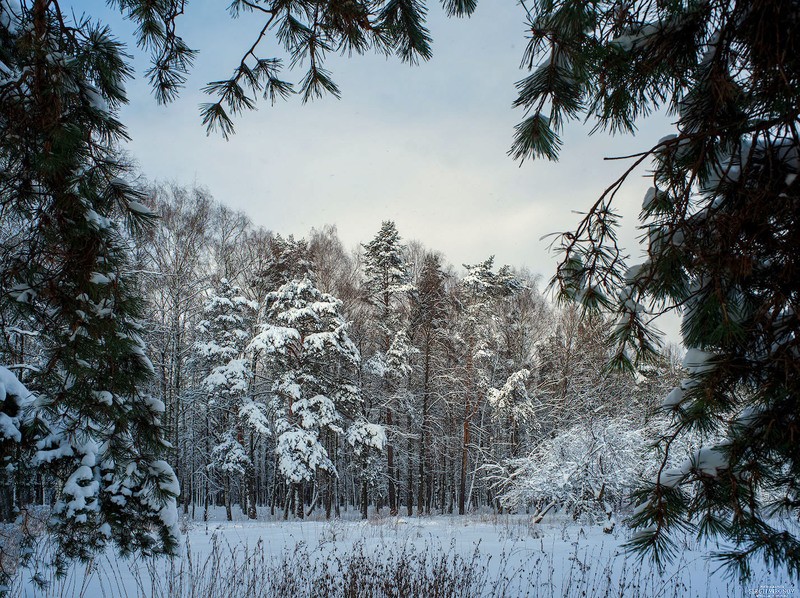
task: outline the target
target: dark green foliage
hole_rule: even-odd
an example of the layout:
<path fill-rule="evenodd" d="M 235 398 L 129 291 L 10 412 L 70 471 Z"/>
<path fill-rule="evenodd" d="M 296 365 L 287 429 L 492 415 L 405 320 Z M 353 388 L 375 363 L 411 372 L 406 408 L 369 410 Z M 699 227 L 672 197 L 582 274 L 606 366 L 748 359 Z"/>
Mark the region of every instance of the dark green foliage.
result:
<path fill-rule="evenodd" d="M 268 240 L 269 256 L 260 266 L 253 285 L 265 294 L 274 290 L 294 279 L 301 279 L 305 277 L 313 278 L 312 266 L 309 255 L 308 243 L 304 239 L 296 240 L 290 234 L 286 239 L 280 235 L 275 235 Z"/>
<path fill-rule="evenodd" d="M 689 374 L 666 407 L 674 413 L 674 429 L 661 443 L 665 462 L 674 440 L 694 430 L 707 442 L 680 470 L 665 470 L 635 498 L 641 506 L 632 522 L 641 531 L 630 544 L 633 549 L 652 552 L 659 562 L 675 554 L 669 531 L 690 524 L 702 536 L 720 537 L 735 547 L 718 555 L 722 561 L 747 576 L 751 556 L 800 575 L 800 546 L 783 526 L 799 512 L 800 454 L 796 440 L 800 432 L 800 319 L 796 311 L 800 294 L 800 133 L 799 3 L 795 1 L 581 2 L 562 0 L 533 2 L 530 18 L 531 40 L 523 63 L 534 72 L 519 84 L 518 105 L 534 113 L 518 127 L 511 155 L 555 157 L 561 143 L 557 135 L 566 121 L 583 116 L 594 121 L 596 130 L 634 131 L 640 118 L 665 107 L 676 119 L 677 133 L 637 156 L 629 170 L 603 193 L 576 229 L 559 237 L 563 258 L 553 282 L 561 299 L 577 300 L 587 312 L 614 311 L 619 321 L 610 339 L 617 348 L 611 366 L 629 370 L 656 357 L 659 336 L 652 323 L 653 316 L 679 309 Z M 641 215 L 643 237 L 648 250 L 646 261 L 628 268 L 615 238 L 614 196 L 634 167 L 652 159 L 654 186 L 645 199 Z"/>
<path fill-rule="evenodd" d="M 384 308 L 384 319 L 389 308 L 390 299 L 394 298 L 395 294 L 401 293 L 409 288 L 407 267 L 403 253 L 405 248 L 401 243 L 401 239 L 393 221 L 383 221 L 381 228 L 372 241 L 363 245 L 365 262 L 364 267 L 366 279 L 364 287 L 368 303 Z"/>
<path fill-rule="evenodd" d="M 0 307 L 4 333 L 0 342 L 0 361 L 16 369 L 29 390 L 37 396 L 22 416 L 25 434 L 11 446 L 3 442 L 3 460 L 20 475 L 12 481 L 17 491 L 2 495 L 4 519 L 17 525 L 35 505 L 54 504 L 48 526 L 60 543 L 55 559 L 88 558 L 110 542 L 123 552 L 160 553 L 173 551 L 177 540 L 174 505 L 177 486 L 171 468 L 161 460 L 165 450 L 160 424 L 163 404 L 144 393 L 153 370 L 139 335 L 141 307 L 128 261 L 131 244 L 130 231 L 145 225 L 155 217 L 143 204 L 143 194 L 122 179 L 129 173 L 114 144 L 126 135 L 114 112 L 125 100 L 123 82 L 130 74 L 122 48 L 107 29 L 84 19 L 66 28 L 55 4 L 36 2 L 22 5 L 20 15 L 0 8 L 0 58 L 6 67 L 0 81 Z M 44 481 L 36 497 L 34 475 Z"/>
<path fill-rule="evenodd" d="M 395 53 L 405 62 L 413 64 L 431 58 L 431 37 L 425 25 L 426 7 L 418 0 L 388 0 L 377 2 L 359 0 L 344 2 L 337 0 L 234 0 L 228 8 L 233 17 L 259 20 L 260 30 L 229 78 L 209 83 L 203 90 L 216 99 L 201 106 L 202 120 L 208 131 L 218 130 L 226 139 L 233 131 L 233 117 L 245 110 L 253 109 L 260 95 L 272 102 L 299 92 L 303 102 L 330 94 L 338 98 L 341 93 L 331 74 L 323 65 L 328 54 L 335 52 L 349 55 L 362 54 L 371 50 L 387 54 Z M 195 54 L 176 32 L 176 21 L 184 9 L 184 2 L 177 0 L 146 2 L 139 0 L 112 0 L 114 4 L 137 25 L 138 46 L 150 51 L 152 67 L 146 72 L 159 103 L 171 101 L 183 85 Z M 301 66 L 307 70 L 297 85 L 281 79 L 283 61 L 276 56 L 266 58 L 261 55 L 263 46 L 269 46 L 272 53 L 286 52 L 289 69 Z M 475 9 L 475 0 L 448 1 L 445 6 L 450 14 L 467 15 Z"/>
<path fill-rule="evenodd" d="M 442 3 L 448 15 L 460 17 L 469 16 L 474 12 L 477 7 L 477 0 L 443 0 Z"/>
<path fill-rule="evenodd" d="M 553 131 L 547 118 L 538 113 L 527 118 L 516 126 L 514 142 L 509 153 L 514 160 L 522 160 L 531 155 L 542 155 L 553 160 L 557 159 L 559 150 L 561 146 L 561 141 L 557 134 Z"/>
<path fill-rule="evenodd" d="M 443 327 L 447 316 L 448 300 L 444 286 L 445 275 L 442 270 L 441 259 L 437 254 L 426 254 L 423 263 L 416 289 L 412 294 L 412 327 L 421 327 L 428 336 Z"/>
<path fill-rule="evenodd" d="M 380 25 L 388 31 L 392 45 L 396 46 L 395 52 L 406 62 L 416 63 L 419 57 L 427 60 L 432 56 L 430 46 L 431 38 L 428 31 L 423 25 L 426 12 L 425 6 L 415 0 L 389 0 L 379 14 L 378 18 Z"/>
<path fill-rule="evenodd" d="M 158 103 L 165 103 L 174 99 L 182 88 L 194 59 L 196 52 L 190 49 L 176 31 L 176 21 L 183 13 L 185 3 L 181 0 L 163 0 L 152 2 L 142 2 L 138 0 L 110 0 L 110 4 L 117 7 L 120 11 L 137 24 L 136 36 L 138 46 L 151 52 L 151 65 L 146 74 L 155 91 Z"/>

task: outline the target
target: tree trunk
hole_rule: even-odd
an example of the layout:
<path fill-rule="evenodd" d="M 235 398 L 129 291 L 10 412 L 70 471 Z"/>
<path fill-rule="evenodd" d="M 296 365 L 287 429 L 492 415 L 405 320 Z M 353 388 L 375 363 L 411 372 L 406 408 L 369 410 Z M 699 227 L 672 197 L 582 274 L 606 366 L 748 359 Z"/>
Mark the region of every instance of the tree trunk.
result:
<path fill-rule="evenodd" d="M 465 515 L 466 483 L 468 461 L 468 446 L 471 440 L 470 435 L 470 420 L 469 415 L 471 408 L 470 401 L 467 400 L 465 416 L 463 422 L 463 435 L 461 457 L 461 463 L 459 480 L 458 515 Z"/>
<path fill-rule="evenodd" d="M 427 452 L 428 412 L 430 385 L 430 344 L 427 340 L 425 350 L 423 386 L 423 394 L 422 417 L 420 437 L 419 462 L 419 470 L 418 474 L 419 478 L 418 501 L 418 515 L 422 515 L 424 510 L 430 514 L 430 500 L 428 497 L 430 493 L 430 483 L 426 476 L 429 475 L 430 469 L 427 462 Z"/>
<path fill-rule="evenodd" d="M 271 507 L 271 515 L 274 516 L 275 514 L 275 506 L 279 496 L 281 488 L 285 488 L 285 484 L 279 484 L 279 478 L 277 474 L 278 470 L 277 461 L 277 456 L 275 456 L 273 466 L 272 492 Z"/>
<path fill-rule="evenodd" d="M 288 520 L 289 513 L 292 506 L 292 502 L 294 499 L 294 495 L 293 486 L 290 486 L 287 490 L 285 494 L 284 509 L 283 519 Z"/>
<path fill-rule="evenodd" d="M 362 519 L 368 519 L 368 483 L 366 479 L 363 479 L 361 485 L 361 511 Z"/>
<path fill-rule="evenodd" d="M 226 517 L 228 521 L 232 521 L 232 507 L 230 487 L 230 477 L 227 473 L 225 476 L 224 495 L 224 500 L 226 512 Z"/>
<path fill-rule="evenodd" d="M 295 514 L 298 519 L 304 519 L 305 512 L 304 507 L 303 482 L 294 484 L 295 506 Z"/>
<path fill-rule="evenodd" d="M 339 494 L 339 481 L 337 476 L 333 481 L 334 494 L 335 516 L 338 519 L 341 515 Z M 345 511 L 347 508 L 345 505 Z"/>
<path fill-rule="evenodd" d="M 305 516 L 310 516 L 315 509 L 319 501 L 320 495 L 320 487 L 317 483 L 312 484 L 313 492 L 311 500 L 308 508 L 305 512 Z M 303 495 L 306 494 L 304 490 Z"/>
<path fill-rule="evenodd" d="M 326 519 L 331 519 L 334 500 L 334 476 L 328 473 L 327 472 L 324 487 L 324 506 Z"/>
<path fill-rule="evenodd" d="M 478 471 L 480 465 L 477 458 L 471 474 L 470 486 L 465 500 L 467 509 L 471 509 L 471 500 L 472 498 Z M 481 416 L 480 423 L 477 430 L 477 443 L 479 447 L 479 452 L 483 453 L 484 447 L 484 438 L 483 431 L 485 428 L 484 422 L 485 410 L 481 410 Z M 478 403 L 476 403 L 474 410 L 470 415 L 470 420 L 474 415 L 478 408 Z"/>
<path fill-rule="evenodd" d="M 387 443 L 387 464 L 388 486 L 388 495 L 390 515 L 395 516 L 398 514 L 397 499 L 396 474 L 394 459 L 394 448 L 391 443 Z M 387 408 L 386 418 L 387 428 L 391 428 L 393 424 L 393 413 L 391 409 Z"/>
<path fill-rule="evenodd" d="M 412 443 L 409 438 L 408 445 L 407 481 L 407 490 L 406 494 L 407 500 L 407 514 L 409 517 L 413 515 L 414 491 L 413 466 L 411 456 L 412 452 L 411 449 Z"/>
<path fill-rule="evenodd" d="M 439 508 L 441 513 L 445 512 L 447 486 L 448 476 L 447 469 L 448 461 L 446 451 L 442 458 L 442 470 L 440 478 L 439 495 Z"/>
<path fill-rule="evenodd" d="M 248 519 L 254 520 L 257 519 L 257 510 L 256 505 L 257 495 L 256 480 L 255 457 L 255 449 L 253 439 L 251 434 L 249 441 L 249 453 L 250 463 L 247 470 L 247 477 L 246 481 L 247 489 L 247 500 L 248 506 L 247 513 Z"/>
<path fill-rule="evenodd" d="M 472 357 L 474 344 L 470 342 L 467 360 L 467 382 L 465 392 L 465 406 L 463 422 L 460 472 L 459 481 L 458 511 L 459 515 L 464 515 L 466 511 L 466 486 L 468 462 L 469 457 L 468 448 L 471 441 L 471 423 L 473 406 L 471 401 L 474 384 L 474 366 Z"/>
<path fill-rule="evenodd" d="M 191 476 L 186 480 L 184 481 L 184 485 L 181 489 L 182 494 L 183 510 L 183 515 L 188 515 L 189 511 L 189 505 L 193 490 L 193 482 Z"/>
<path fill-rule="evenodd" d="M 322 474 L 322 483 L 319 485 L 323 494 L 323 502 L 326 519 L 330 519 L 332 514 L 335 488 L 334 487 L 335 476 L 325 470 Z M 328 441 L 329 453 L 331 460 L 334 464 L 337 462 L 337 444 L 332 432 L 328 431 L 326 434 Z"/>
<path fill-rule="evenodd" d="M 204 487 L 204 506 L 203 521 L 206 522 L 208 521 L 209 512 L 210 492 L 210 481 L 208 477 L 206 477 Z"/>

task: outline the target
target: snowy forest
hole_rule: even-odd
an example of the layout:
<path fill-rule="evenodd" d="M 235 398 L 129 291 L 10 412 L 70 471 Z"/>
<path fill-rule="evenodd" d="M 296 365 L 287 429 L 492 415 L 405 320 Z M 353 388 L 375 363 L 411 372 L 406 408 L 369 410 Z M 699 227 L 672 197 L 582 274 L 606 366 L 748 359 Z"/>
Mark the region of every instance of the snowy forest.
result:
<path fill-rule="evenodd" d="M 477 513 L 524 513 L 537 523 L 550 512 L 612 532 L 620 516 L 630 513 L 629 494 L 640 478 L 654 475 L 658 461 L 646 451 L 669 428 L 669 415 L 659 407 L 682 374 L 678 347 L 633 373 L 609 373 L 606 338 L 613 327 L 608 317 L 583 317 L 574 306 L 559 307 L 542 293 L 539 277 L 486 261 L 454 267 L 438 252 L 403 238 L 390 220 L 360 246 L 346 250 L 332 225 L 297 239 L 254 226 L 247 217 L 224 206 L 201 188 L 161 184 L 146 187 L 137 210 L 159 216 L 127 239 L 134 251 L 126 275 L 133 294 L 142 299 L 136 337 L 147 353 L 139 356 L 151 373 L 145 391 L 161 425 L 181 514 L 193 521 L 206 521 L 222 508 L 226 519 L 291 518 L 365 518 L 374 514 L 414 516 Z M 62 505 L 70 519 L 85 522 L 97 514 L 90 486 L 70 481 L 63 487 L 42 467 L 32 475 L 6 478 L 2 496 L 3 513 Z M 46 347 L 16 319 L 4 327 L 6 363 L 38 363 Z M 46 462 L 54 455 L 91 454 L 86 447 L 63 438 L 39 443 L 33 460 Z M 92 320 L 103 319 L 107 303 L 83 300 L 87 306 L 69 340 L 78 339 Z M 98 381 L 91 391 L 93 410 L 121 400 Z M 108 275 L 93 273 L 92 285 L 109 286 Z M 27 422 L 6 417 L 16 435 Z M 25 384 L 25 368 L 15 368 L 16 375 Z"/>
<path fill-rule="evenodd" d="M 631 375 L 605 375 L 608 352 L 603 342 L 612 324 L 602 318 L 581 320 L 575 308 L 557 308 L 541 294 L 537 278 L 487 260 L 455 269 L 442 255 L 415 242 L 406 243 L 389 220 L 357 249 L 344 249 L 333 226 L 311 231 L 306 239 L 296 239 L 254 227 L 244 215 L 231 211 L 199 189 L 164 185 L 151 189 L 152 209 L 162 218 L 137 244 L 137 283 L 145 300 L 144 334 L 155 372 L 151 392 L 165 401 L 163 426 L 172 446 L 184 512 L 205 512 L 211 504 L 240 510 L 255 519 L 257 506 L 300 518 L 318 508 L 328 518 L 344 509 L 369 510 L 385 507 L 393 514 L 460 513 L 484 506 L 541 513 L 553 507 L 594 519 L 617 510 L 645 464 L 640 448 L 654 440 L 664 422 L 649 416 L 677 381 L 678 365 L 670 356 Z"/>
<path fill-rule="evenodd" d="M 800 52 L 799 0 L 535 0 L 514 2 L 524 41 L 512 106 L 523 113 L 501 154 L 505 162 L 557 161 L 578 131 L 633 137 L 650 116 L 662 137 L 636 137 L 634 153 L 605 157 L 620 168 L 582 204 L 573 200 L 590 170 L 539 169 L 526 185 L 508 184 L 509 169 L 483 170 L 470 179 L 460 140 L 447 139 L 416 179 L 389 157 L 391 180 L 372 180 L 374 198 L 393 190 L 404 215 L 412 197 L 422 197 L 450 163 L 451 180 L 478 188 L 481 198 L 452 223 L 436 211 L 442 229 L 472 240 L 513 189 L 546 203 L 552 172 L 572 178 L 569 192 L 550 200 L 550 213 L 579 209 L 569 230 L 546 235 L 554 271 L 545 273 L 501 264 L 489 252 L 474 264 L 418 240 L 391 216 L 358 219 L 359 242 L 344 244 L 334 222 L 293 235 L 232 207 L 236 192 L 215 198 L 201 183 L 165 182 L 138 167 L 124 119 L 142 120 L 137 74 L 160 109 L 180 100 L 199 54 L 181 36 L 185 16 L 204 43 L 218 43 L 215 17 L 180 0 L 109 0 L 108 5 L 73 6 L 66 0 L 0 0 L 0 596 L 248 597 L 267 596 L 428 597 L 789 595 L 800 577 Z M 434 8 L 419 0 L 232 0 L 225 15 L 252 28 L 232 71 L 203 86 L 196 126 L 228 142 L 260 103 L 338 99 L 343 95 L 325 61 L 350 64 L 367 53 L 423 69 L 434 58 L 430 25 L 476 16 L 488 33 L 480 53 L 509 42 L 476 0 L 444 0 Z M 287 157 L 308 169 L 288 173 L 278 201 L 294 210 L 310 199 L 295 182 L 319 175 L 312 158 L 327 133 L 314 123 L 307 138 L 291 128 L 260 131 L 252 163 L 236 164 L 224 150 L 203 163 L 201 149 L 168 158 L 174 170 L 197 157 L 197 170 L 225 164 L 253 188 L 265 160 Z M 441 113 L 417 125 L 417 104 L 449 108 L 463 89 L 429 75 L 423 102 L 398 84 L 344 127 L 347 139 L 393 146 L 399 129 L 437 127 Z M 184 142 L 175 111 L 149 132 L 167 150 Z M 479 117 L 457 125 L 477 149 L 491 139 Z M 650 187 L 630 206 L 628 188 L 640 174 Z M 367 164 L 347 185 L 385 176 Z M 665 338 L 659 325 L 679 320 L 680 339 Z M 374 88 L 391 67 L 359 76 Z M 339 205 L 333 210 L 342 226 L 357 219 Z M 382 117 L 399 97 L 404 116 Z M 412 138 L 404 156 L 427 149 Z M 102 11 L 110 26 L 81 10 Z"/>

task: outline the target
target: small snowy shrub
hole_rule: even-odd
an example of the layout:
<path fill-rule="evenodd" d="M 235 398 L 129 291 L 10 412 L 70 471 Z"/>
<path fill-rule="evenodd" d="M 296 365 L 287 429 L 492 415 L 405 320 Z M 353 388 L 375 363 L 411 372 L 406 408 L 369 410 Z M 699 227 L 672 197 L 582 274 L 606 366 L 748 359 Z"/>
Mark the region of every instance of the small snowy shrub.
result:
<path fill-rule="evenodd" d="M 638 478 L 645 473 L 641 450 L 650 443 L 646 430 L 623 417 L 598 419 L 571 427 L 540 443 L 528 456 L 510 461 L 507 466 L 511 470 L 501 502 L 511 509 L 533 504 L 540 515 L 554 508 L 567 513 L 574 518 L 596 522 L 609 520 L 612 512 L 620 507 Z"/>

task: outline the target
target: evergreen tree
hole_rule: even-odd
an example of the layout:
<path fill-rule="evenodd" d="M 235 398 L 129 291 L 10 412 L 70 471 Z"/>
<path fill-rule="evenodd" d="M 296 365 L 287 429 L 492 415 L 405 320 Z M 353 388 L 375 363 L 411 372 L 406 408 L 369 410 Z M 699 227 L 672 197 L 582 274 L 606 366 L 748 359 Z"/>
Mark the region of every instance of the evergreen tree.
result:
<path fill-rule="evenodd" d="M 681 309 L 688 378 L 668 396 L 665 407 L 674 414 L 674 425 L 661 444 L 665 459 L 657 476 L 637 497 L 640 503 L 632 522 L 640 529 L 631 546 L 654 554 L 659 562 L 675 553 L 669 531 L 689 526 L 703 536 L 717 536 L 736 547 L 717 556 L 746 576 L 753 556 L 800 576 L 800 542 L 783 522 L 800 514 L 800 445 L 795 441 L 800 433 L 800 318 L 796 315 L 800 283 L 800 182 L 800 108 L 800 5 L 797 1 L 723 0 L 681 2 L 621 1 L 590 3 L 563 0 L 535 3 L 528 22 L 532 33 L 525 60 L 533 72 L 519 84 L 518 105 L 533 112 L 518 128 L 512 153 L 517 159 L 533 155 L 556 156 L 560 143 L 558 133 L 566 121 L 586 115 L 610 131 L 633 131 L 639 118 L 664 105 L 677 118 L 677 131 L 635 157 L 632 167 L 596 201 L 576 230 L 562 236 L 563 259 L 554 281 L 562 298 L 578 300 L 586 310 L 615 310 L 619 321 L 612 338 L 617 347 L 612 365 L 628 369 L 655 356 L 658 336 L 650 319 L 668 310 Z M 613 197 L 635 166 L 652 159 L 654 185 L 644 199 L 641 216 L 648 252 L 645 262 L 628 268 L 616 240 Z M 691 432 L 701 433 L 708 443 L 676 470 L 667 471 L 666 458 L 674 441 Z"/>
<path fill-rule="evenodd" d="M 311 4 L 304 0 L 251 2 L 247 0 L 234 0 L 229 6 L 230 16 L 256 22 L 258 32 L 237 63 L 230 77 L 208 83 L 204 91 L 215 99 L 201 106 L 202 119 L 209 131 L 218 130 L 227 138 L 233 131 L 233 117 L 255 108 L 260 97 L 274 102 L 298 94 L 304 102 L 329 94 L 340 98 L 341 92 L 324 64 L 329 53 L 336 52 L 363 54 L 368 51 L 398 55 L 404 62 L 413 63 L 431 58 L 430 34 L 425 25 L 426 7 L 416 0 L 383 0 L 379 2 L 355 1 L 344 4 L 333 1 Z M 151 52 L 151 67 L 146 74 L 160 104 L 176 98 L 186 80 L 196 54 L 178 34 L 179 18 L 187 7 L 178 1 L 148 2 L 141 0 L 115 0 L 114 4 L 128 18 L 137 24 L 137 45 Z M 282 58 L 265 56 L 262 51 L 264 47 L 281 48 L 290 59 L 290 68 L 308 66 L 298 85 L 282 79 L 283 62 Z M 464 14 L 462 1 L 445 3 L 450 14 Z"/>
<path fill-rule="evenodd" d="M 206 375 L 201 382 L 201 387 L 207 394 L 207 440 L 212 442 L 210 468 L 222 475 L 227 518 L 231 521 L 231 478 L 243 478 L 244 474 L 252 469 L 252 459 L 243 445 L 245 424 L 251 423 L 248 428 L 268 433 L 265 406 L 252 400 L 251 392 L 253 372 L 252 364 L 244 352 L 251 337 L 259 305 L 241 296 L 241 290 L 223 279 L 215 292 L 206 302 L 204 309 L 205 318 L 198 325 L 198 331 L 201 338 L 196 345 L 196 352 L 200 360 L 204 362 Z"/>
<path fill-rule="evenodd" d="M 329 482 L 337 475 L 334 454 L 345 423 L 357 421 L 361 413 L 361 398 L 355 377 L 361 356 L 348 336 L 346 323 L 340 312 L 341 302 L 317 289 L 309 277 L 297 280 L 292 280 L 266 296 L 265 322 L 249 346 L 250 351 L 268 361 L 275 376 L 272 388 L 277 414 L 275 426 L 279 472 L 291 486 L 296 516 L 304 517 L 303 483 L 315 480 L 318 474 L 329 475 Z M 331 500 L 330 488 L 327 500 Z"/>
<path fill-rule="evenodd" d="M 403 255 L 404 249 L 394 222 L 385 220 L 375 238 L 364 246 L 364 272 L 366 279 L 364 285 L 366 300 L 375 310 L 377 337 L 373 338 L 374 352 L 369 361 L 369 371 L 378 378 L 379 393 L 382 397 L 386 425 L 390 435 L 386 449 L 387 463 L 389 508 L 392 515 L 398 514 L 397 474 L 395 467 L 395 451 L 391 436 L 394 423 L 395 395 L 404 377 L 398 372 L 393 372 L 389 357 L 394 343 L 405 344 L 406 324 L 402 309 L 405 295 L 410 290 L 408 269 Z M 398 346 L 397 352 L 404 352 Z"/>
<path fill-rule="evenodd" d="M 175 498 L 179 491 L 173 469 L 163 460 L 168 444 L 161 433 L 162 402 L 147 392 L 153 371 L 141 338 L 141 303 L 129 264 L 132 240 L 128 232 L 154 219 L 141 194 L 124 179 L 130 174 L 115 145 L 126 135 L 115 114 L 125 101 L 124 81 L 130 74 L 122 48 L 105 27 L 84 19 L 67 26 L 56 2 L 37 0 L 12 7 L 10 2 L 0 4 L 0 223 L 0 309 L 4 322 L 0 360 L 16 370 L 37 400 L 23 399 L 13 391 L 3 395 L 2 413 L 21 422 L 20 429 L 3 426 L 2 451 L 5 487 L 8 473 L 15 472 L 14 492 L 0 492 L 2 517 L 19 525 L 24 536 L 31 527 L 24 524 L 36 505 L 55 503 L 46 524 L 61 546 L 54 555 L 58 565 L 75 556 L 85 560 L 107 545 L 115 545 L 124 553 L 171 553 L 178 537 Z M 35 493 L 34 475 L 46 481 Z"/>
<path fill-rule="evenodd" d="M 368 495 L 370 487 L 376 485 L 380 472 L 378 465 L 379 458 L 386 445 L 386 437 L 385 430 L 382 426 L 370 423 L 364 418 L 359 418 L 349 428 L 347 434 L 347 441 L 352 448 L 355 458 L 352 463 L 357 470 L 357 475 L 361 480 L 361 487 L 360 506 L 362 519 L 368 519 Z"/>
<path fill-rule="evenodd" d="M 421 391 L 422 404 L 420 408 L 418 493 L 417 502 L 419 513 L 430 513 L 433 489 L 433 469 L 430 445 L 433 439 L 432 419 L 434 379 L 435 373 L 439 368 L 441 357 L 436 357 L 447 343 L 447 320 L 449 304 L 445 286 L 445 275 L 442 270 L 440 257 L 436 254 L 427 253 L 424 258 L 415 291 L 412 295 L 412 315 L 410 329 L 417 340 L 418 352 L 422 360 L 421 369 L 422 384 Z"/>
<path fill-rule="evenodd" d="M 285 238 L 278 234 L 268 238 L 268 257 L 258 269 L 253 285 L 265 295 L 276 290 L 293 279 L 301 279 L 311 274 L 312 270 L 308 246 L 305 240 L 301 239 L 297 240 L 291 235 Z"/>

